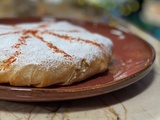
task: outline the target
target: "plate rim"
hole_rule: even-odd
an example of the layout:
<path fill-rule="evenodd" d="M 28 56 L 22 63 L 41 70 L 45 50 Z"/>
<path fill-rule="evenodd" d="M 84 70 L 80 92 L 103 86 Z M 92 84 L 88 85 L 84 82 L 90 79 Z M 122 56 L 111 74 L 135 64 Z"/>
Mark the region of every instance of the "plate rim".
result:
<path fill-rule="evenodd" d="M 151 44 L 146 41 L 142 39 L 138 39 L 141 40 L 151 49 L 152 57 L 151 61 L 149 63 L 151 64 L 147 64 L 147 66 L 141 70 L 137 71 L 136 73 L 121 79 L 110 83 L 107 83 L 94 86 L 94 88 L 92 87 L 86 88 L 86 87 L 82 89 L 80 88 L 72 90 L 70 89 L 63 89 L 63 90 L 51 88 L 52 89 L 48 88 L 27 88 L 20 87 L 8 86 L 4 86 L 0 85 L 0 90 L 16 91 L 19 91 L 20 88 L 22 91 L 23 92 L 28 92 L 29 90 L 30 89 L 32 93 L 33 92 L 38 92 L 36 91 L 42 92 L 46 91 L 56 93 L 63 93 L 67 94 L 81 92 L 96 90 L 101 89 L 105 89 L 114 85 L 126 83 L 124 82 L 132 81 L 129 79 L 133 79 L 138 76 L 138 79 L 134 80 L 131 82 L 130 82 L 124 86 L 123 87 L 119 87 L 116 89 L 105 92 L 106 93 L 107 93 L 120 89 L 136 82 L 142 78 L 147 74 L 150 72 L 153 67 L 153 64 L 155 60 L 156 56 L 156 52 L 154 48 Z M 53 99 L 47 100 L 49 99 L 33 99 L 30 101 L 55 101 L 70 100 L 83 98 L 95 96 L 100 95 L 105 93 L 98 93 L 100 94 L 92 95 L 89 96 L 89 95 L 82 97 L 75 97 L 74 99 L 72 95 L 72 98 L 66 98 L 59 100 Z M 8 99 L 4 98 L 1 95 L 0 99 L 4 100 L 19 101 L 29 101 L 24 99 L 18 100 L 18 98 L 12 98 Z M 80 20 L 75 19 L 63 18 L 49 17 L 49 18 L 61 20 L 62 19 L 74 21 L 80 21 Z M 23 19 L 27 19 L 25 18 L 1 18 L 0 21 L 3 20 L 10 20 L 15 19 L 13 20 L 21 19 L 23 22 Z M 28 19 L 32 19 L 37 18 L 35 19 L 40 20 L 45 17 L 35 17 L 31 18 L 27 18 Z M 81 21 L 84 23 L 88 22 L 91 24 L 95 24 L 95 23 L 96 22 L 90 21 Z M 106 23 L 98 22 L 96 24 L 101 25 L 105 25 L 106 28 Z M 11 88 L 15 88 L 13 89 L 11 90 Z M 143 72 L 143 76 L 142 74 Z M 108 24 L 107 25 L 108 27 Z"/>

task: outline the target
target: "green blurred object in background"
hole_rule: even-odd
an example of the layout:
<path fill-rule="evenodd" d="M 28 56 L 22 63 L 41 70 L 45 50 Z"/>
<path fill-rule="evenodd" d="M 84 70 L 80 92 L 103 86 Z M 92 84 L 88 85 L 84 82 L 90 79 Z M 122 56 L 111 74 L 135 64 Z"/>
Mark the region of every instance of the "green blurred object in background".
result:
<path fill-rule="evenodd" d="M 148 21 L 144 18 L 142 13 L 144 13 L 148 12 L 148 11 L 147 7 L 143 8 L 144 5 L 149 3 L 150 4 L 158 1 L 152 0 L 78 0 L 79 4 L 84 5 L 88 4 L 89 5 L 94 6 L 98 8 L 100 8 L 108 12 L 114 16 L 121 18 L 130 22 L 134 24 L 145 31 L 157 38 L 160 39 L 160 24 L 156 24 L 155 26 L 154 22 L 150 21 L 150 22 Z M 112 23 L 112 21 L 108 21 L 111 19 L 107 18 L 103 18 L 102 16 L 103 21 L 110 22 Z M 159 19 L 156 21 L 160 21 Z M 154 18 L 155 17 L 151 18 L 154 19 Z M 160 3 L 159 6 L 160 8 Z"/>
<path fill-rule="evenodd" d="M 160 2 L 157 2 L 157 0 L 0 0 L 0 18 L 9 17 L 26 17 L 30 16 L 34 17 L 41 16 L 45 16 L 66 17 L 79 19 L 88 20 L 100 20 L 104 22 L 108 22 L 109 24 L 114 25 L 115 24 L 113 20 L 106 14 L 108 13 L 116 17 L 118 17 L 126 20 L 136 25 L 140 28 L 146 31 L 154 36 L 159 39 L 160 39 L 160 18 L 158 15 L 157 19 L 153 19 L 155 18 L 154 13 L 148 14 L 147 14 L 149 10 L 148 7 L 151 3 L 156 2 L 155 4 L 160 8 Z M 149 19 L 147 19 L 151 21 L 149 21 L 145 18 L 145 14 Z M 148 6 L 143 8 L 147 2 Z M 155 20 L 158 20 L 157 24 L 152 24 L 156 22 Z M 157 14 L 160 15 L 160 12 Z M 152 9 L 151 10 L 153 13 Z"/>

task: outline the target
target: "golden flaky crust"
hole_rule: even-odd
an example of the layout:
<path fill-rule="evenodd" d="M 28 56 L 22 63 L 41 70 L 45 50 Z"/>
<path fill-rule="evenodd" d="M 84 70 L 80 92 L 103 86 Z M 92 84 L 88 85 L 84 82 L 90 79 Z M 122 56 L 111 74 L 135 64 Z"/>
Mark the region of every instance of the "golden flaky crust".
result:
<path fill-rule="evenodd" d="M 77 68 L 76 65 L 64 64 L 60 64 L 58 67 L 58 69 L 53 69 L 51 68 L 47 70 L 44 69 L 39 66 L 35 65 L 30 65 L 24 66 L 19 69 L 15 69 L 16 67 L 17 66 L 12 66 L 8 71 L 1 73 L 0 74 L 0 82 L 3 83 L 9 83 L 14 86 L 29 86 L 44 87 L 59 83 L 59 84 L 64 85 L 69 85 L 75 82 L 81 81 L 93 75 L 104 71 L 107 69 L 110 59 L 110 57 L 108 56 L 103 58 L 103 60 L 98 58 L 93 61 L 89 64 L 84 60 L 81 61 L 81 65 L 80 68 Z"/>
<path fill-rule="evenodd" d="M 59 22 L 57 26 L 58 29 L 56 34 L 54 29 L 49 28 L 49 31 L 47 28 L 50 24 L 45 23 L 46 26 L 37 31 L 37 25 L 42 26 L 42 23 L 35 23 L 34 26 L 35 29 L 26 27 L 26 25 L 17 25 L 17 30 L 9 31 L 9 33 L 7 29 L 11 26 L 6 26 L 6 30 L 5 32 L 0 33 L 0 40 L 1 38 L 5 39 L 9 41 L 13 36 L 9 36 L 8 34 L 16 34 L 18 40 L 12 39 L 16 42 L 11 41 L 7 43 L 7 42 L 0 46 L 1 53 L 0 56 L 0 83 L 8 83 L 14 86 L 27 86 L 44 87 L 56 84 L 63 85 L 69 85 L 76 82 L 84 80 L 89 77 L 98 73 L 105 71 L 108 67 L 111 58 L 112 48 L 112 42 L 106 38 L 99 35 L 95 35 L 96 40 L 92 41 L 87 38 L 81 38 L 78 36 L 84 36 L 82 37 L 90 36 L 94 37 L 92 34 L 82 28 L 76 27 L 69 24 L 71 23 L 62 23 L 62 28 L 60 28 Z M 66 42 L 63 46 L 56 43 L 63 40 L 63 43 Z M 69 29 L 62 30 L 65 24 Z M 46 30 L 50 32 L 50 34 L 45 34 Z M 56 28 L 55 22 L 52 28 Z M 0 28 L 0 32 L 1 32 L 1 27 L 5 27 L 3 24 Z M 53 41 L 58 38 L 60 40 Z M 98 38 L 101 40 L 97 42 Z M 28 27 L 31 24 L 27 24 Z M 74 33 L 68 33 L 72 31 Z M 84 50 L 84 53 L 81 52 Z M 103 41 L 100 39 L 104 39 Z M 54 38 L 51 37 L 54 36 Z"/>

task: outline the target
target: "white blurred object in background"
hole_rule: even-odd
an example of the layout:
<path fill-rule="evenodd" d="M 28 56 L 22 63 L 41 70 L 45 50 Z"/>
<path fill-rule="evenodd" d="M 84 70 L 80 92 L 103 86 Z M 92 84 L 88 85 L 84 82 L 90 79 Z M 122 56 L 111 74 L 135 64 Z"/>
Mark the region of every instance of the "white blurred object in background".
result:
<path fill-rule="evenodd" d="M 140 16 L 142 21 L 146 23 L 148 23 L 156 26 L 160 26 L 160 1 L 156 0 L 152 1 L 154 0 L 150 1 L 149 1 L 144 4 L 143 3 L 142 11 Z"/>

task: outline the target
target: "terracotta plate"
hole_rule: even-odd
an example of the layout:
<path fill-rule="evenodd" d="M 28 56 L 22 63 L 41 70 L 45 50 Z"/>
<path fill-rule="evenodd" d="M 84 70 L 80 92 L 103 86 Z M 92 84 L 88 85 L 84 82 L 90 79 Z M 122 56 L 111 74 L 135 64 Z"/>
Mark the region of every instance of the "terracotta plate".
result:
<path fill-rule="evenodd" d="M 50 20 L 48 21 L 57 20 L 68 20 L 74 24 L 79 25 L 89 30 L 103 35 L 108 37 L 113 40 L 114 46 L 113 57 L 108 70 L 101 74 L 96 75 L 82 82 L 78 83 L 68 86 L 61 87 L 57 86 L 53 86 L 45 88 L 20 87 L 15 87 L 4 84 L 0 86 L 0 99 L 4 100 L 21 101 L 29 101 L 27 102 L 36 101 L 58 101 L 76 99 L 94 96 L 111 92 L 119 89 L 129 85 L 139 80 L 147 74 L 151 70 L 155 57 L 155 52 L 151 45 L 130 33 L 121 31 L 107 25 L 108 24 L 100 23 L 84 22 L 76 20 L 45 18 L 15 18 L 13 19 L 0 19 L 0 23 L 11 24 L 26 22 L 35 22 L 45 20 Z"/>

